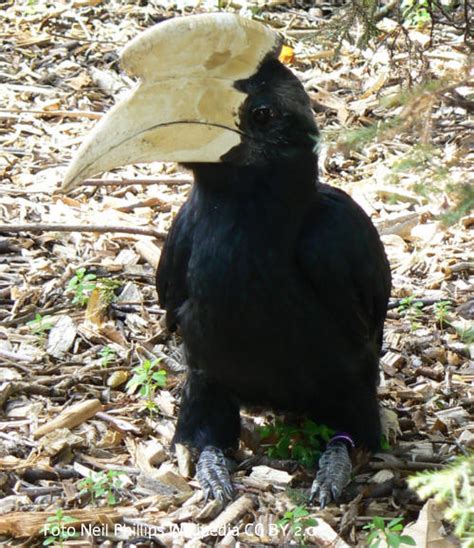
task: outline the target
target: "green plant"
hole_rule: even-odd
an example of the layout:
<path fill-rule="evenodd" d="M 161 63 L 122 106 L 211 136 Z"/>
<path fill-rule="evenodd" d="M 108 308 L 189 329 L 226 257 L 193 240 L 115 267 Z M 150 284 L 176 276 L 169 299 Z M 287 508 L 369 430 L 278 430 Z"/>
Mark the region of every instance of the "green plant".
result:
<path fill-rule="evenodd" d="M 415 25 L 419 27 L 423 26 L 431 22 L 430 5 L 430 0 L 403 0 L 401 4 L 402 14 L 405 22 L 410 25 Z"/>
<path fill-rule="evenodd" d="M 284 516 L 277 523 L 284 531 L 288 526 L 295 536 L 295 537 L 301 539 L 304 535 L 307 528 L 317 525 L 317 520 L 313 518 L 309 518 L 309 511 L 303 506 L 296 506 L 293 510 L 285 512 Z"/>
<path fill-rule="evenodd" d="M 86 273 L 86 268 L 79 268 L 69 282 L 67 288 L 68 290 L 73 292 L 74 295 L 71 303 L 82 306 L 86 305 L 89 299 L 90 294 L 96 287 L 96 275 Z"/>
<path fill-rule="evenodd" d="M 451 302 L 444 300 L 445 301 L 440 301 L 434 304 L 434 312 L 436 321 L 439 325 L 441 330 L 443 330 L 445 326 L 449 325 L 448 317 L 450 312 L 451 312 L 452 306 Z"/>
<path fill-rule="evenodd" d="M 146 399 L 145 407 L 151 411 L 156 410 L 156 405 L 154 401 L 154 397 L 157 387 L 165 387 L 166 383 L 167 371 L 158 368 L 162 358 L 151 361 L 152 360 L 145 360 L 138 366 L 132 369 L 134 375 L 127 383 L 126 387 L 129 393 L 133 394 L 139 388 L 139 394 Z"/>
<path fill-rule="evenodd" d="M 109 505 L 114 505 L 117 503 L 116 492 L 123 484 L 119 476 L 124 473 L 118 471 L 110 470 L 111 471 L 104 472 L 104 471 L 93 474 L 86 478 L 80 481 L 78 485 L 81 490 L 81 493 L 88 493 L 92 504 L 96 503 L 98 499 L 105 498 Z"/>
<path fill-rule="evenodd" d="M 102 348 L 99 352 L 99 356 L 101 357 L 100 364 L 101 367 L 106 368 L 110 363 L 112 361 L 117 357 L 116 351 L 114 349 L 107 345 L 106 345 L 102 347 Z"/>
<path fill-rule="evenodd" d="M 322 448 L 334 433 L 334 431 L 324 425 L 320 425 L 310 420 L 305 420 L 302 425 L 298 426 L 285 424 L 280 421 L 261 427 L 260 432 L 260 436 L 263 442 L 267 445 L 266 453 L 270 458 L 285 459 L 293 459 L 308 467 L 313 467 L 319 456 Z"/>
<path fill-rule="evenodd" d="M 446 185 L 446 189 L 455 203 L 446 213 L 441 216 L 442 222 L 446 225 L 450 225 L 455 223 L 474 209 L 474 185 L 470 184 L 457 184 L 451 183 Z"/>
<path fill-rule="evenodd" d="M 466 548 L 474 546 L 474 456 L 474 453 L 457 459 L 443 470 L 421 472 L 407 479 L 409 486 L 415 490 L 422 499 L 433 497 L 435 502 L 444 506 L 444 517 L 454 525 L 454 533 L 463 543 Z"/>
<path fill-rule="evenodd" d="M 467 322 L 458 323 L 455 327 L 456 332 L 462 342 L 466 344 L 474 344 L 474 324 Z"/>
<path fill-rule="evenodd" d="M 386 435 L 382 434 L 381 437 L 380 442 L 380 446 L 383 451 L 387 451 L 391 449 L 391 446 L 389 441 Z"/>
<path fill-rule="evenodd" d="M 351 130 L 343 130 L 340 141 L 341 145 L 351 150 L 361 151 L 365 145 L 374 141 L 379 140 L 402 124 L 403 121 L 398 117 L 393 117 L 393 118 L 363 127 Z"/>
<path fill-rule="evenodd" d="M 377 548 L 384 540 L 388 547 L 393 548 L 397 548 L 402 544 L 415 546 L 416 544 L 414 539 L 410 536 L 402 534 L 404 528 L 402 522 L 404 517 L 399 517 L 392 519 L 386 524 L 383 517 L 375 516 L 369 524 L 366 525 L 362 528 L 369 531 L 366 541 L 368 546 L 371 548 Z"/>
<path fill-rule="evenodd" d="M 36 312 L 35 318 L 26 324 L 30 329 L 33 334 L 37 334 L 42 335 L 53 327 L 53 323 L 51 322 L 52 318 L 51 316 L 44 316 L 44 317 L 40 314 Z"/>
<path fill-rule="evenodd" d="M 424 306 L 421 301 L 416 301 L 414 296 L 409 296 L 402 299 L 397 309 L 399 313 L 410 321 L 410 327 L 412 331 L 414 331 L 420 328 L 421 324 L 417 321 L 420 317 L 422 313 L 421 310 Z"/>
<path fill-rule="evenodd" d="M 116 296 L 115 291 L 121 286 L 121 282 L 117 280 L 108 278 L 98 278 L 97 281 L 97 288 L 100 292 L 102 301 L 108 304 L 112 303 L 116 300 Z"/>
<path fill-rule="evenodd" d="M 419 144 L 417 145 L 413 145 L 406 153 L 399 157 L 392 163 L 391 168 L 392 171 L 399 173 L 410 171 L 420 172 L 425 170 L 427 166 L 432 170 L 433 158 L 436 152 L 433 146 Z"/>
<path fill-rule="evenodd" d="M 53 326 L 52 320 L 51 316 L 43 316 L 37 312 L 34 319 L 30 321 L 28 321 L 26 325 L 28 326 L 32 334 L 38 336 L 41 343 L 44 343 L 46 338 L 46 334 Z"/>
<path fill-rule="evenodd" d="M 67 525 L 78 521 L 77 518 L 65 515 L 62 509 L 58 509 L 54 515 L 47 518 L 46 522 L 41 531 L 44 536 L 46 537 L 43 543 L 44 546 L 47 546 L 58 543 L 61 548 L 64 546 L 64 541 L 74 538 L 79 536 L 74 527 Z"/>

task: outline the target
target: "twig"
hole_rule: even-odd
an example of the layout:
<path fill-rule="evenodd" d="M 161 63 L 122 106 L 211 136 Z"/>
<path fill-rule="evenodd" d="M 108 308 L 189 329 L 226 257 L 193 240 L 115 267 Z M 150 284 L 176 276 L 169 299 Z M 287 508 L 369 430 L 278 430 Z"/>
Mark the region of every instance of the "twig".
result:
<path fill-rule="evenodd" d="M 49 31 L 45 31 L 47 35 L 53 37 L 60 38 L 71 41 L 81 43 L 93 43 L 108 44 L 121 47 L 125 45 L 123 41 L 119 41 L 103 40 L 90 38 L 78 37 L 67 35 L 63 35 L 59 33 L 54 33 Z"/>
<path fill-rule="evenodd" d="M 374 14 L 374 21 L 377 22 L 381 21 L 383 18 L 387 17 L 394 8 L 399 4 L 399 0 L 390 0 L 388 3 L 381 7 L 381 9 Z"/>
<path fill-rule="evenodd" d="M 111 185 L 118 186 L 124 186 L 136 184 L 141 185 L 148 185 L 161 184 L 173 186 L 178 185 L 192 184 L 193 180 L 189 177 L 175 178 L 156 178 L 134 179 L 88 179 L 81 183 L 81 186 L 107 186 Z"/>
<path fill-rule="evenodd" d="M 93 417 L 99 412 L 103 410 L 103 407 L 101 403 L 98 399 L 91 399 L 76 404 L 62 410 L 60 414 L 53 419 L 50 419 L 36 430 L 33 435 L 33 439 L 38 439 L 47 434 L 59 428 L 72 428 L 79 425 Z"/>
<path fill-rule="evenodd" d="M 73 309 L 73 306 L 66 307 L 65 305 L 56 306 L 44 309 L 39 309 L 35 307 L 31 312 L 28 312 L 10 319 L 4 320 L 0 322 L 0 326 L 9 327 L 16 325 L 25 323 L 30 320 L 34 319 L 37 313 L 41 313 L 42 316 L 50 315 L 67 310 L 69 308 Z"/>
<path fill-rule="evenodd" d="M 62 493 L 64 488 L 57 486 L 49 486 L 47 487 L 30 487 L 20 488 L 18 492 L 21 494 L 25 494 L 31 498 L 35 498 L 39 496 L 51 494 Z"/>
<path fill-rule="evenodd" d="M 0 358 L 4 358 L 8 360 L 15 360 L 24 362 L 28 362 L 30 363 L 36 361 L 37 359 L 36 357 L 28 355 L 10 351 L 4 349 L 0 349 Z"/>
<path fill-rule="evenodd" d="M 403 461 L 398 459 L 393 462 L 370 462 L 368 467 L 372 470 L 378 470 L 391 469 L 404 471 L 405 470 L 412 471 L 435 470 L 443 469 L 444 465 L 442 464 L 429 462 Z"/>
<path fill-rule="evenodd" d="M 0 112 L 11 113 L 32 114 L 36 114 L 46 116 L 62 116 L 76 118 L 82 118 L 99 119 L 103 117 L 103 113 L 94 112 L 90 111 L 79 111 L 57 110 L 50 110 L 28 109 L 21 109 L 15 108 L 5 109 L 1 108 Z"/>
<path fill-rule="evenodd" d="M 93 232 L 103 234 L 113 232 L 148 236 L 153 237 L 159 240 L 164 240 L 167 235 L 154 229 L 150 228 L 127 227 L 111 225 L 112 226 L 96 225 L 72 225 L 50 224 L 13 225 L 6 225 L 4 224 L 0 226 L 0 233 L 39 232 L 49 231 L 56 232 Z"/>
<path fill-rule="evenodd" d="M 439 302 L 448 301 L 454 306 L 455 302 L 454 300 L 447 297 L 445 298 L 418 298 L 414 297 L 416 302 L 421 302 L 425 306 L 430 306 Z M 399 299 L 394 299 L 390 301 L 387 308 L 389 310 L 400 307 L 404 301 L 404 297 Z"/>
<path fill-rule="evenodd" d="M 474 261 L 464 261 L 445 267 L 443 270 L 447 273 L 456 273 L 465 271 L 469 272 L 470 271 L 474 271 Z"/>

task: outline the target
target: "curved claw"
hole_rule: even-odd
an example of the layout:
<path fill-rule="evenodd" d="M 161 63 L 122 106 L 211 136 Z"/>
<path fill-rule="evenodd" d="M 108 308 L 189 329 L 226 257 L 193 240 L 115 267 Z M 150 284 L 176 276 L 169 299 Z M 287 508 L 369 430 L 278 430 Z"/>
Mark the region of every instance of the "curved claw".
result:
<path fill-rule="evenodd" d="M 313 502 L 317 496 L 322 510 L 326 505 L 340 496 L 345 486 L 349 483 L 351 474 L 352 466 L 348 450 L 346 444 L 340 440 L 330 443 L 320 458 L 319 463 L 319 470 L 312 485 L 310 495 L 310 502 Z"/>
<path fill-rule="evenodd" d="M 196 468 L 196 476 L 203 490 L 206 501 L 212 498 L 216 499 L 224 504 L 233 499 L 234 491 L 225 459 L 224 455 L 221 449 L 212 446 L 208 446 L 203 449 L 200 455 Z"/>

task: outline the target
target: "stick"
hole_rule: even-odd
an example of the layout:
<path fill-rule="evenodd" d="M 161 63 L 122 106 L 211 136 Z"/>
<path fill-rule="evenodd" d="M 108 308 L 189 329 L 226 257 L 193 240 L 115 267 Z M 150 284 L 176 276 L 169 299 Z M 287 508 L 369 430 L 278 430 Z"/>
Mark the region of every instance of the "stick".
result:
<path fill-rule="evenodd" d="M 72 428 L 81 424 L 91 418 L 104 408 L 98 399 L 94 399 L 82 402 L 65 409 L 54 419 L 49 421 L 45 424 L 37 429 L 33 436 L 35 440 L 59 428 Z"/>
<path fill-rule="evenodd" d="M 435 470 L 443 469 L 444 465 L 439 463 L 411 461 L 403 461 L 398 459 L 393 462 L 369 462 L 369 468 L 373 470 L 393 469 L 403 471 L 414 471 Z"/>
<path fill-rule="evenodd" d="M 0 349 L 0 357 L 3 358 L 10 360 L 20 361 L 27 362 L 33 362 L 37 360 L 37 358 L 35 357 L 10 351 L 4 349 Z"/>
<path fill-rule="evenodd" d="M 112 225 L 108 226 L 100 225 L 68 225 L 56 224 L 6 225 L 4 224 L 0 226 L 0 232 L 14 233 L 25 232 L 42 232 L 46 231 L 61 232 L 94 232 L 102 234 L 112 232 L 149 236 L 163 241 L 167 235 L 154 229 L 149 228 L 127 227 Z"/>
<path fill-rule="evenodd" d="M 131 185 L 135 184 L 144 185 L 163 184 L 172 186 L 177 185 L 181 185 L 192 184 L 193 180 L 189 177 L 175 178 L 161 178 L 131 179 L 116 179 L 112 180 L 108 179 L 88 179 L 82 182 L 80 186 L 109 186 L 107 185 L 122 186 Z"/>
<path fill-rule="evenodd" d="M 228 506 L 210 523 L 202 528 L 196 538 L 199 539 L 204 539 L 207 537 L 212 536 L 213 532 L 229 527 L 234 522 L 239 519 L 244 515 L 252 511 L 255 505 L 255 499 L 252 497 L 247 495 L 243 495 Z"/>
<path fill-rule="evenodd" d="M 81 118 L 98 119 L 102 118 L 103 114 L 104 113 L 100 113 L 91 111 L 83 111 L 53 110 L 27 109 L 21 109 L 15 108 L 5 109 L 1 108 L 0 112 L 12 113 L 29 114 L 36 114 L 46 116 L 62 116 L 76 118 Z"/>
<path fill-rule="evenodd" d="M 155 269 L 158 267 L 159 259 L 160 261 L 161 251 L 152 241 L 147 240 L 138 241 L 135 245 L 135 247 L 142 258 Z"/>

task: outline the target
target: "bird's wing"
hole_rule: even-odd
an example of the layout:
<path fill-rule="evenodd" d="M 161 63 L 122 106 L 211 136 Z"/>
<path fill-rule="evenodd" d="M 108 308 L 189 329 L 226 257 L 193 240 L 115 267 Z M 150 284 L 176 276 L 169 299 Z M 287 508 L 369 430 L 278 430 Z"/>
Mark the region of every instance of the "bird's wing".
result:
<path fill-rule="evenodd" d="M 192 231 L 193 227 L 188 202 L 186 202 L 180 210 L 174 221 L 162 250 L 161 256 L 156 275 L 156 284 L 161 308 L 166 309 L 166 325 L 171 332 L 177 329 L 179 309 L 188 297 L 186 281 L 188 263 L 192 246 Z"/>
<path fill-rule="evenodd" d="M 298 257 L 301 270 L 317 294 L 317 298 L 328 315 L 328 322 L 333 321 L 349 341 L 373 341 L 381 348 L 383 327 L 391 285 L 389 265 L 381 241 L 375 228 L 367 215 L 347 194 L 340 190 L 326 185 L 319 185 L 317 197 L 307 216 L 301 236 Z"/>

